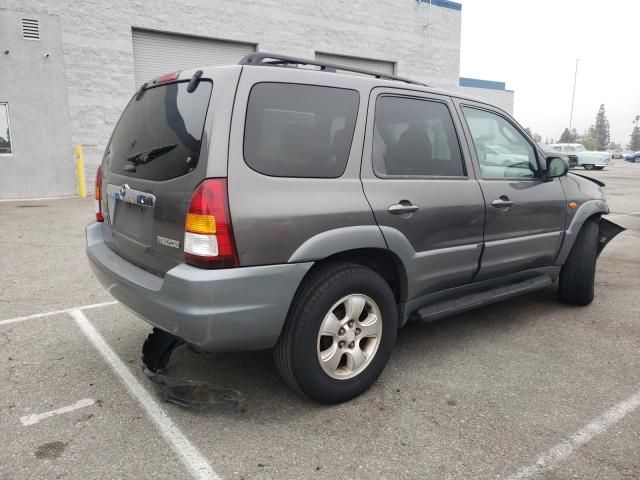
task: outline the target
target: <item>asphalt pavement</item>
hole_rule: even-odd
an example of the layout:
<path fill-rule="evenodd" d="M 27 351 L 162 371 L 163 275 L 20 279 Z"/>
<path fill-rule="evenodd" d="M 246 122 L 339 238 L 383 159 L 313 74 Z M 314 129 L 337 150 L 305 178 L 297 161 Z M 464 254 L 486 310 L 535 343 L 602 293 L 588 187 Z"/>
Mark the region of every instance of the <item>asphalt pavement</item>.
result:
<path fill-rule="evenodd" d="M 411 324 L 401 330 L 392 359 L 377 383 L 364 395 L 348 403 L 327 408 L 299 397 L 280 380 L 268 352 L 203 355 L 183 347 L 174 354 L 169 370 L 171 376 L 205 381 L 239 390 L 246 401 L 238 414 L 225 404 L 204 409 L 188 409 L 162 402 L 157 390 L 140 369 L 140 350 L 150 327 L 111 299 L 91 274 L 84 252 L 84 225 L 93 220 L 93 200 L 77 198 L 0 203 L 0 433 L 0 479 L 215 478 L 233 479 L 310 478 L 564 479 L 569 478 L 640 479 L 640 341 L 640 165 L 619 161 L 602 172 L 581 172 L 605 181 L 611 220 L 629 229 L 609 244 L 598 261 L 595 303 L 582 309 L 557 303 L 556 287 L 429 324 Z"/>

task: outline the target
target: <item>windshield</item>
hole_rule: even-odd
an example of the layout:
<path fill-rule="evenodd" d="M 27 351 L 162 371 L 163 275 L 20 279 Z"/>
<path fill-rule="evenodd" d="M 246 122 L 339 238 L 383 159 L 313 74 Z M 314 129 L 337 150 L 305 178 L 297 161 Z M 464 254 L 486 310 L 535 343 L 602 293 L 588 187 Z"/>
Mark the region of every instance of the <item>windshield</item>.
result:
<path fill-rule="evenodd" d="M 151 88 L 133 97 L 123 113 L 115 129 L 106 153 L 106 165 L 111 171 L 122 175 L 153 180 L 166 180 L 184 175 L 195 169 L 198 162 L 205 118 L 212 89 L 211 82 L 203 81 L 193 93 L 187 92 L 187 82 L 174 83 Z"/>

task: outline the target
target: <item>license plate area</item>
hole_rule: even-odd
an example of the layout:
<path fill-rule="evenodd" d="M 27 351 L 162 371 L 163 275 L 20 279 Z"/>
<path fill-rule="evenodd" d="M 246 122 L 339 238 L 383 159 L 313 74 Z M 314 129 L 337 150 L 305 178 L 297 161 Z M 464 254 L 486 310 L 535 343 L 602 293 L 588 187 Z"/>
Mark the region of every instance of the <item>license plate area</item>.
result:
<path fill-rule="evenodd" d="M 154 195 L 131 188 L 126 184 L 118 186 L 109 184 L 107 193 L 109 221 L 116 237 L 123 237 L 143 247 L 150 247 L 152 242 L 155 199 Z"/>

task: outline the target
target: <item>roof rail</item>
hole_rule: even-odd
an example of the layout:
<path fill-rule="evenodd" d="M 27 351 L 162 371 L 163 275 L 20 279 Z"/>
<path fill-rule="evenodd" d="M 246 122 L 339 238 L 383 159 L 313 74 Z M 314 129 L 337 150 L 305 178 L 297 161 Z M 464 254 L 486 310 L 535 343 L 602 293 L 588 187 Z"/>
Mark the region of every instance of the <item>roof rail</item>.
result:
<path fill-rule="evenodd" d="M 319 61 L 262 52 L 258 52 L 248 54 L 241 59 L 239 65 L 272 66 L 277 66 L 284 67 L 298 65 L 308 65 L 320 67 L 320 71 L 336 73 L 338 70 L 343 71 L 356 73 L 382 79 L 398 81 L 428 87 L 427 84 L 409 79 L 367 70 L 349 67 L 349 66 L 330 63 Z"/>

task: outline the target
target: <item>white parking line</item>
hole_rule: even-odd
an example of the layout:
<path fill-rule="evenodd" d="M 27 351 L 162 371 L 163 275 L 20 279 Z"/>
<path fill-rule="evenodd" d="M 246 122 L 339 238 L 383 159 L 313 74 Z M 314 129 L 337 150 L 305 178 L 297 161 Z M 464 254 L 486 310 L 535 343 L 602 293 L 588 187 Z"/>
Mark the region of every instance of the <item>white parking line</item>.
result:
<path fill-rule="evenodd" d="M 81 330 L 88 339 L 120 378 L 133 396 L 139 403 L 167 441 L 171 445 L 195 479 L 209 480 L 221 478 L 213 470 L 205 458 L 178 428 L 157 402 L 138 381 L 118 356 L 110 347 L 84 314 L 78 309 L 72 309 L 68 312 L 74 319 Z"/>
<path fill-rule="evenodd" d="M 640 215 L 640 212 L 631 212 L 633 213 L 623 214 L 619 214 L 607 216 L 605 218 L 609 219 L 620 218 L 620 217 L 633 216 Z"/>
<path fill-rule="evenodd" d="M 106 306 L 113 305 L 119 303 L 116 301 L 109 301 L 100 303 L 87 305 L 83 306 L 64 309 L 42 313 L 19 317 L 16 317 L 0 321 L 0 326 L 13 323 L 20 322 L 28 320 L 41 318 L 54 315 L 61 314 L 69 313 L 73 310 L 82 310 L 98 308 Z"/>
<path fill-rule="evenodd" d="M 45 412 L 38 414 L 33 414 L 20 417 L 20 421 L 24 426 L 28 426 L 36 424 L 42 420 L 53 416 L 71 412 L 81 408 L 87 407 L 92 405 L 96 402 L 93 399 L 87 398 L 78 401 L 74 404 L 56 409 L 51 411 Z"/>
<path fill-rule="evenodd" d="M 546 453 L 538 457 L 534 464 L 524 467 L 519 470 L 514 474 L 508 477 L 508 480 L 523 480 L 530 479 L 544 470 L 552 468 L 572 454 L 574 450 L 587 443 L 594 437 L 605 432 L 608 428 L 622 419 L 640 406 L 640 390 L 633 395 L 619 403 L 599 417 L 595 419 L 568 439 L 564 440 L 553 447 Z"/>

